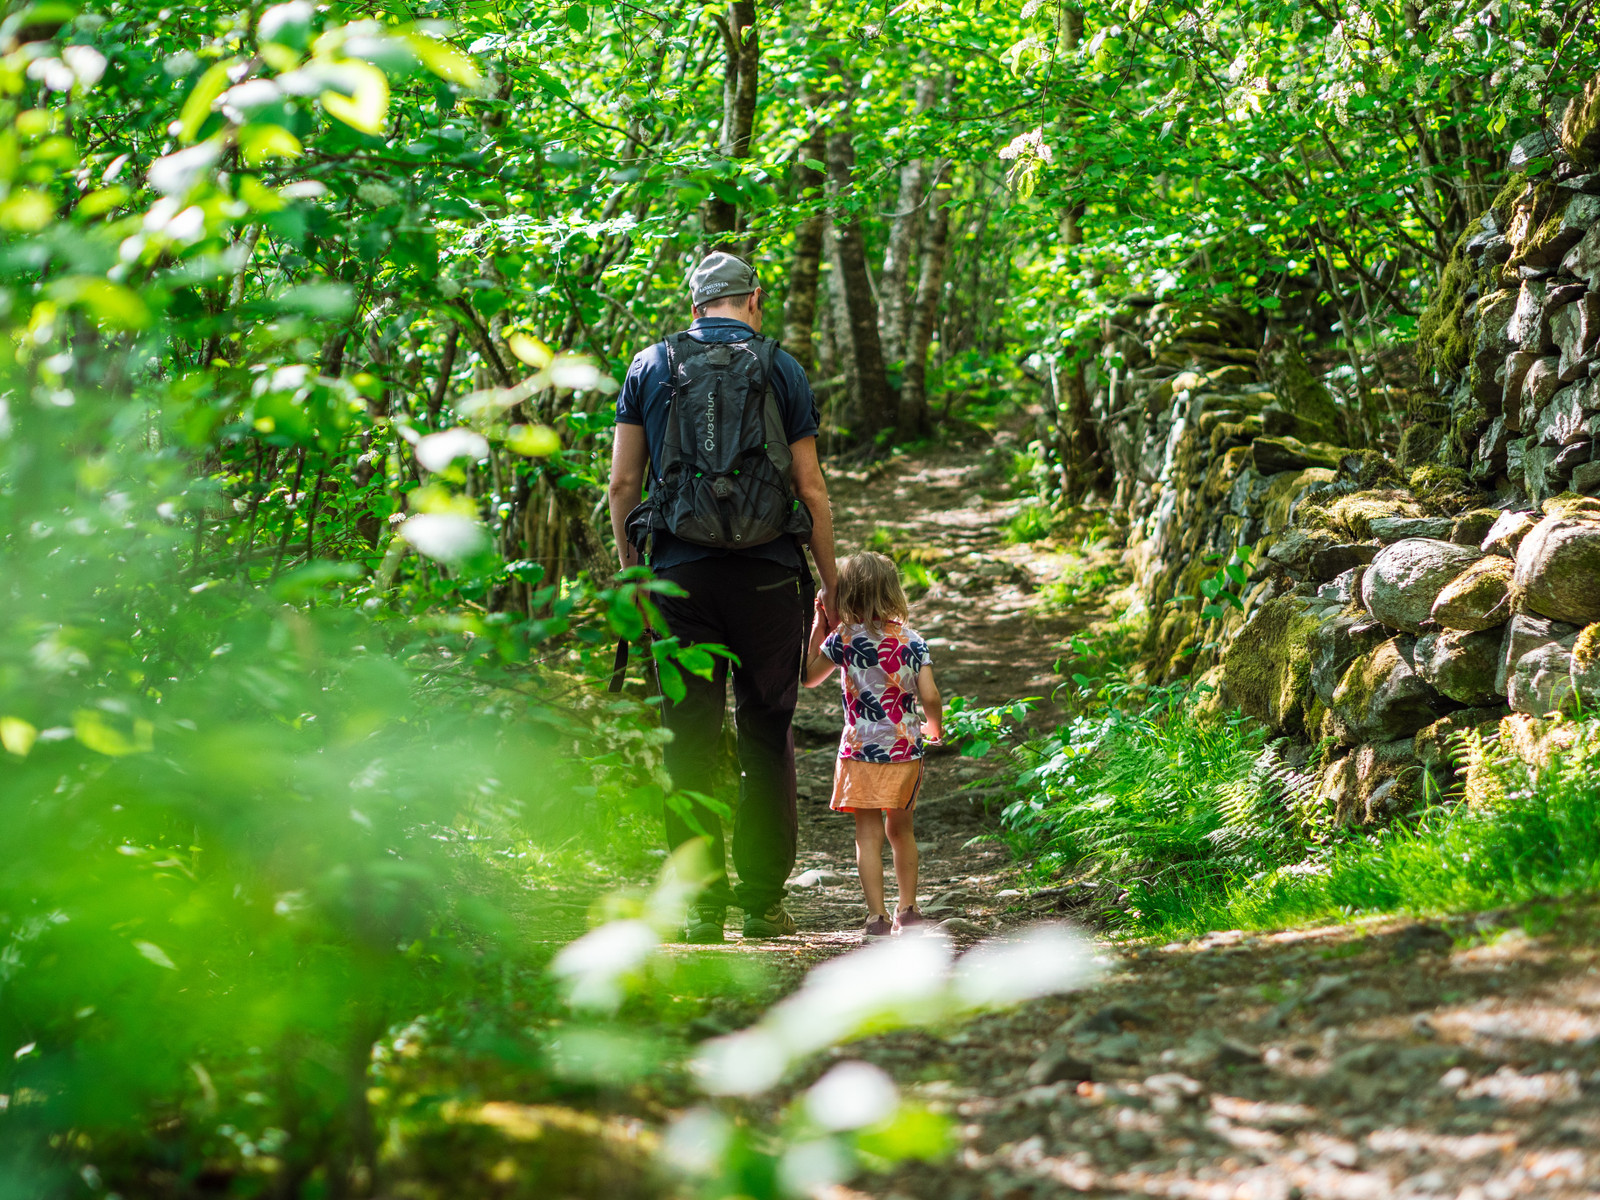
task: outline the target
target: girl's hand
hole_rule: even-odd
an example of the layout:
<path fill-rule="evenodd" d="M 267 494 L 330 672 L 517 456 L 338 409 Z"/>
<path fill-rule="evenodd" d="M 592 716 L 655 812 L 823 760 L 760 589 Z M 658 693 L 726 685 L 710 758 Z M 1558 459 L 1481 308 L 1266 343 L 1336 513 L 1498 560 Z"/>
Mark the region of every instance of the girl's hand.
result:
<path fill-rule="evenodd" d="M 814 656 L 819 653 L 823 642 L 831 632 L 820 596 L 815 603 L 808 647 L 809 655 Z"/>
<path fill-rule="evenodd" d="M 942 726 L 940 722 L 928 721 L 922 724 L 921 731 L 925 741 L 932 744 L 942 744 Z"/>

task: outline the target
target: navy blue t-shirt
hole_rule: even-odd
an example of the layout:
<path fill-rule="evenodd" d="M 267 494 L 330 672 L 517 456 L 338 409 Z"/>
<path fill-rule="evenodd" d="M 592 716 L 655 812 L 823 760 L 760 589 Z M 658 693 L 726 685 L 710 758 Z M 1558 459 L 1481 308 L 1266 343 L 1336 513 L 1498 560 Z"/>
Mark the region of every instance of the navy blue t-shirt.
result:
<path fill-rule="evenodd" d="M 662 453 L 671 394 L 668 360 L 664 344 L 659 342 L 638 353 L 631 363 L 617 400 L 617 423 L 643 426 L 651 463 L 652 487 L 659 479 L 654 468 Z M 820 424 L 814 396 L 805 372 L 796 359 L 781 348 L 774 355 L 771 386 L 790 444 L 817 435 Z M 795 537 L 782 536 L 768 543 L 740 551 L 695 545 L 661 531 L 653 537 L 651 565 L 656 571 L 702 559 L 737 554 L 770 560 L 799 569 L 804 556 Z M 702 343 L 743 341 L 754 336 L 754 330 L 744 322 L 729 318 L 707 317 L 694 320 L 689 333 Z"/>

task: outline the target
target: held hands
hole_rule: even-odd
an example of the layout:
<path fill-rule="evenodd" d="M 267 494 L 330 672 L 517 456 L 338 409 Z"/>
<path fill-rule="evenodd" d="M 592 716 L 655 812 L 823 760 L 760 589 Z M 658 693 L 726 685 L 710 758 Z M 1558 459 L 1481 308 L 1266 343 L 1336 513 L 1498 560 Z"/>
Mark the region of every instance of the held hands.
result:
<path fill-rule="evenodd" d="M 818 611 L 825 614 L 829 632 L 838 626 L 840 622 L 833 589 L 825 584 L 818 588 L 816 596 L 816 603 Z"/>
<path fill-rule="evenodd" d="M 810 649 L 813 654 L 817 653 L 826 637 L 837 627 L 837 619 L 829 614 L 823 594 L 819 592 L 815 598 L 810 645 Z"/>

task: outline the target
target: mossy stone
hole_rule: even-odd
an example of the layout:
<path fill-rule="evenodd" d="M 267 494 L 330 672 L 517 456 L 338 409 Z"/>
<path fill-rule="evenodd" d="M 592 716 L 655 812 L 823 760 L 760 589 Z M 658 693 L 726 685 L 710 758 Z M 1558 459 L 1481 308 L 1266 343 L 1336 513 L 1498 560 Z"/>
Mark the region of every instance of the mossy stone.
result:
<path fill-rule="evenodd" d="M 1556 620 L 1584 626 L 1600 619 L 1600 520 L 1568 520 L 1554 514 L 1539 522 L 1518 547 L 1514 584 L 1519 604 L 1535 613 Z"/>
<path fill-rule="evenodd" d="M 1385 517 L 1419 517 L 1425 514 L 1408 492 L 1392 488 L 1366 489 L 1335 498 L 1328 502 L 1305 506 L 1302 516 L 1307 523 L 1317 523 L 1350 541 L 1364 541 L 1371 538 L 1371 519 Z"/>
<path fill-rule="evenodd" d="M 1560 145 L 1574 162 L 1584 166 L 1600 165 L 1600 74 L 1586 84 L 1581 92 L 1570 100 L 1563 116 L 1560 129 Z"/>
<path fill-rule="evenodd" d="M 1410 736 L 1437 718 L 1435 693 L 1416 671 L 1414 661 L 1414 638 L 1393 637 L 1351 662 L 1337 688 L 1330 706 L 1340 726 L 1342 739 L 1350 742 L 1385 741 Z"/>
<path fill-rule="evenodd" d="M 1224 653 L 1223 666 L 1230 693 L 1243 711 L 1272 726 L 1276 731 L 1302 737 L 1307 733 L 1306 714 L 1314 698 L 1310 686 L 1311 654 L 1309 640 L 1320 622 L 1293 599 L 1284 597 L 1264 603 Z"/>
<path fill-rule="evenodd" d="M 1437 463 L 1427 463 L 1414 469 L 1407 478 L 1408 485 L 1412 493 L 1428 512 L 1437 515 L 1453 515 L 1471 507 L 1477 502 L 1479 494 L 1473 485 L 1470 475 L 1464 470 Z"/>
<path fill-rule="evenodd" d="M 1443 426 L 1429 422 L 1414 422 L 1406 427 L 1401 435 L 1397 453 L 1397 462 L 1401 469 L 1409 470 L 1433 459 L 1440 449 L 1446 436 L 1446 430 Z"/>
<path fill-rule="evenodd" d="M 1510 598 L 1515 569 L 1512 559 L 1491 554 L 1468 567 L 1440 592 L 1432 608 L 1432 619 L 1448 630 L 1477 631 L 1494 629 L 1504 624 L 1511 616 Z"/>
<path fill-rule="evenodd" d="M 1335 482 L 1338 473 L 1330 468 L 1311 467 L 1297 472 L 1285 472 L 1273 479 L 1263 500 L 1263 520 L 1267 530 L 1275 533 L 1288 528 L 1297 502 L 1315 485 Z"/>

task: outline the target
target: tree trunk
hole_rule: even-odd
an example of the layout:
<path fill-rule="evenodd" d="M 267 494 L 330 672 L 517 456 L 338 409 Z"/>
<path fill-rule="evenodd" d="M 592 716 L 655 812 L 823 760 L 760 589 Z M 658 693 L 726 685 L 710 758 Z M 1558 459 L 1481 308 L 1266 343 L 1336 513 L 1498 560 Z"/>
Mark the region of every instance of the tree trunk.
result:
<path fill-rule="evenodd" d="M 896 206 L 891 222 L 882 272 L 879 282 L 880 314 L 879 324 L 884 356 L 889 363 L 904 359 L 910 311 L 907 281 L 913 249 L 923 223 L 923 204 L 928 164 L 921 157 L 908 160 L 901 168 Z M 939 85 L 934 78 L 918 80 L 914 110 L 919 115 L 932 106 Z"/>
<path fill-rule="evenodd" d="M 812 376 L 816 376 L 816 352 L 813 339 L 813 328 L 816 320 L 820 261 L 826 217 L 819 211 L 805 220 L 796 231 L 792 269 L 784 314 L 784 331 L 788 350 Z M 822 162 L 827 151 L 824 130 L 819 125 L 812 132 L 801 151 L 802 159 L 793 170 L 798 201 L 819 197 L 825 182 L 825 174 L 804 164 L 805 158 Z"/>
<path fill-rule="evenodd" d="M 718 148 L 724 158 L 735 161 L 748 158 L 755 122 L 760 51 L 755 0 L 733 0 L 726 22 L 719 19 L 726 56 L 722 122 Z M 735 236 L 739 223 L 738 209 L 733 202 L 713 194 L 707 204 L 706 229 L 711 248 L 737 252 L 747 250 Z"/>
<path fill-rule="evenodd" d="M 897 417 L 897 433 L 902 438 L 915 436 L 931 429 L 926 388 L 927 357 L 942 291 L 949 225 L 949 204 L 952 194 L 949 177 L 952 168 L 947 165 L 939 171 L 934 192 L 929 204 L 929 215 L 921 249 L 920 271 L 909 320 L 904 372 Z"/>
<path fill-rule="evenodd" d="M 853 430 L 860 425 L 861 416 L 856 403 L 859 392 L 853 348 L 850 337 L 850 321 L 842 280 L 835 226 L 830 217 L 824 224 L 822 253 L 828 268 L 824 281 L 827 291 L 826 319 L 824 323 L 824 345 L 819 356 L 824 379 L 839 378 L 843 380 L 843 386 L 834 390 L 831 402 L 835 413 L 835 424 L 848 426 Z"/>
<path fill-rule="evenodd" d="M 840 287 L 848 319 L 847 337 L 854 362 L 854 406 L 860 414 L 860 426 L 856 431 L 858 441 L 871 442 L 879 431 L 892 427 L 894 420 L 878 329 L 878 314 L 868 274 L 864 237 L 859 216 L 836 206 L 833 221 Z M 853 190 L 854 153 L 847 121 L 842 111 L 836 118 L 827 140 L 829 177 L 836 205 L 842 204 Z"/>

